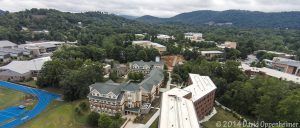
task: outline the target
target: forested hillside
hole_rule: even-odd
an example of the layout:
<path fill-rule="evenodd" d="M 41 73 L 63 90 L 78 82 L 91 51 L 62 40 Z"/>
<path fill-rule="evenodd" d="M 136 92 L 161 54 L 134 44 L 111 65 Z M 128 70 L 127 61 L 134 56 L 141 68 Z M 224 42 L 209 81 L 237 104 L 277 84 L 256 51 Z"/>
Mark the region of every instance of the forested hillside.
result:
<path fill-rule="evenodd" d="M 0 15 L 4 15 L 6 12 L 2 10 L 0 10 Z"/>
<path fill-rule="evenodd" d="M 78 40 L 86 43 L 91 42 L 98 42 L 102 40 L 105 36 L 113 34 L 124 33 L 133 33 L 146 32 L 151 31 L 147 25 L 130 20 L 110 14 L 106 14 L 101 12 L 72 13 L 66 12 L 61 12 L 56 10 L 50 9 L 32 9 L 30 10 L 22 11 L 18 12 L 5 14 L 0 17 L 0 40 L 5 39 L 11 40 L 16 43 L 23 43 L 28 40 L 37 40 L 41 39 L 50 40 L 66 40 L 73 41 Z M 41 31 L 43 30 L 48 30 L 49 34 L 33 34 L 34 31 Z"/>
<path fill-rule="evenodd" d="M 176 43 L 183 45 L 186 43 L 180 41 L 183 37 L 183 33 L 188 32 L 200 32 L 204 34 L 205 40 L 215 41 L 221 43 L 225 41 L 238 41 L 238 50 L 242 51 L 242 56 L 244 57 L 255 50 L 262 49 L 289 52 L 294 54 L 297 50 L 300 56 L 300 35 L 300 31 L 295 29 L 282 29 L 260 28 L 225 27 L 215 26 L 191 25 L 180 23 L 157 24 L 153 25 L 153 24 L 142 23 L 114 15 L 100 12 L 71 13 L 67 12 L 62 12 L 51 9 L 33 9 L 11 13 L 6 13 L 0 17 L 0 40 L 9 40 L 15 43 L 25 43 L 25 41 L 38 40 L 76 41 L 77 39 L 80 44 L 91 44 L 103 47 L 113 47 L 110 45 L 119 45 L 129 41 L 135 40 L 134 34 L 139 33 L 147 33 L 150 35 L 147 39 L 153 38 L 154 40 L 156 34 L 164 34 L 173 35 L 177 38 Z M 35 33 L 35 31 L 42 31 L 47 29 L 50 33 Z M 186 14 L 183 14 L 175 17 L 181 17 Z M 207 11 L 207 17 L 211 11 Z M 152 16 L 147 16 L 150 20 Z M 165 44 L 170 46 L 173 44 Z"/>
<path fill-rule="evenodd" d="M 150 23 L 166 23 L 175 22 L 194 25 L 202 25 L 206 24 L 215 25 L 221 26 L 219 25 L 231 25 L 239 27 L 249 27 L 254 28 L 252 27 L 259 28 L 257 27 L 270 28 L 300 28 L 300 24 L 298 23 L 300 19 L 300 12 L 285 12 L 267 13 L 254 11 L 232 10 L 228 10 L 226 11 L 197 11 L 185 13 L 180 14 L 170 18 L 159 18 L 151 16 L 145 16 L 137 18 L 136 20 L 139 21 Z"/>

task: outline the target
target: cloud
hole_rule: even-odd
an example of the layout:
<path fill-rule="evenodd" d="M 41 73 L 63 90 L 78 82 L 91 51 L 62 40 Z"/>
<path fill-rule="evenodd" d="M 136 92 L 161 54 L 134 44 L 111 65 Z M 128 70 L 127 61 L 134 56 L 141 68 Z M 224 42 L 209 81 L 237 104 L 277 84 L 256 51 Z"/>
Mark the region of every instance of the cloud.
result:
<path fill-rule="evenodd" d="M 300 11 L 300 0 L 0 0 L 0 9 L 4 10 L 13 11 L 13 12 L 27 9 L 36 8 L 52 8 L 57 9 L 63 11 L 74 12 L 97 11 L 104 11 L 117 14 L 139 16 L 146 15 L 150 15 L 162 17 L 168 17 L 173 16 L 180 13 L 193 11 L 200 10 L 217 10 L 219 11 L 231 9 L 236 9 L 258 11 L 272 12 L 287 11 Z"/>

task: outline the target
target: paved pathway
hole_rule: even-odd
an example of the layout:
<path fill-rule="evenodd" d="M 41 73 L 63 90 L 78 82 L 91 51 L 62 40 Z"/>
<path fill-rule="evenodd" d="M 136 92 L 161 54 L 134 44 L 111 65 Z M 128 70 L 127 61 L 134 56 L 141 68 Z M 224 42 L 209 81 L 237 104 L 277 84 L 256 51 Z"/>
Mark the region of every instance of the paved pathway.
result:
<path fill-rule="evenodd" d="M 158 107 L 158 110 L 148 121 L 145 125 L 145 128 L 149 128 L 153 122 L 157 119 L 160 114 L 160 110 Z"/>
<path fill-rule="evenodd" d="M 173 61 L 172 66 L 173 68 L 176 64 L 177 60 L 177 56 L 176 55 L 174 60 Z"/>

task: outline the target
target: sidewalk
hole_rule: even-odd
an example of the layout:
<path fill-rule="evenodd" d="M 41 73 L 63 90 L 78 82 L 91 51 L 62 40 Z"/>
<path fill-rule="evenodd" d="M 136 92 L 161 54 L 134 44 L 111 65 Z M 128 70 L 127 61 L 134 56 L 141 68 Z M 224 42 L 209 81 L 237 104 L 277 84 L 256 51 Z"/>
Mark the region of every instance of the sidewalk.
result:
<path fill-rule="evenodd" d="M 160 109 L 158 108 L 155 108 L 159 110 L 148 120 L 149 121 L 145 124 L 145 128 L 149 128 L 153 122 L 157 119 L 160 114 Z"/>

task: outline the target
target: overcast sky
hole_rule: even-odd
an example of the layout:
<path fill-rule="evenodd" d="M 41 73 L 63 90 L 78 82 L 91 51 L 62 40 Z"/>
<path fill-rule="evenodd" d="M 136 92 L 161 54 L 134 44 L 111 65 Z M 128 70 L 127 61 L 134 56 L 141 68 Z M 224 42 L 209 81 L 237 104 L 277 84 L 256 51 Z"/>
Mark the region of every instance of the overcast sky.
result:
<path fill-rule="evenodd" d="M 62 11 L 74 12 L 97 11 L 103 11 L 111 13 L 126 15 L 140 16 L 145 15 L 151 15 L 161 17 L 170 17 L 180 13 L 193 11 L 200 10 L 220 10 L 236 9 L 258 11 L 270 12 L 289 11 L 300 11 L 300 0 L 0 0 L 0 10 L 14 11 L 13 12 L 27 9 L 36 8 L 51 8 L 56 9 Z"/>

